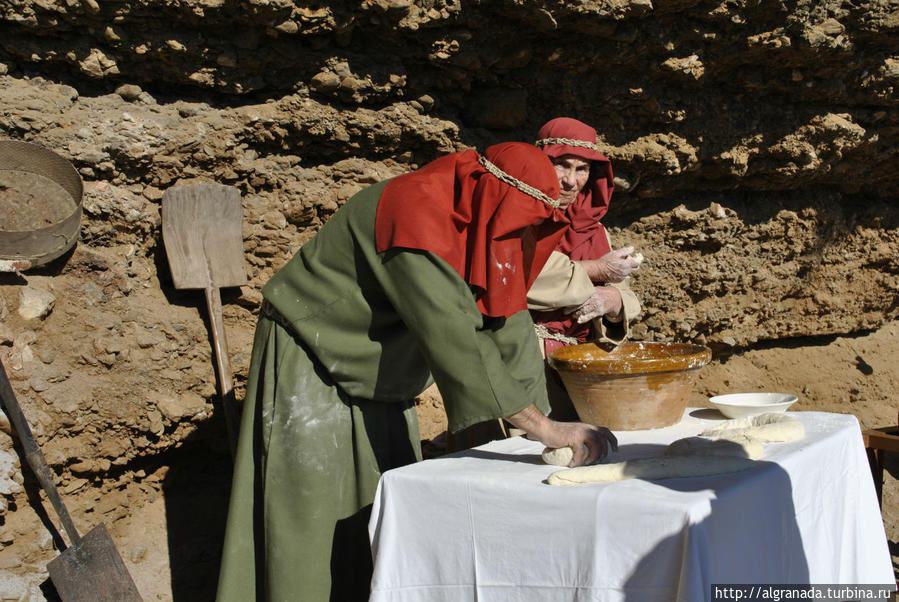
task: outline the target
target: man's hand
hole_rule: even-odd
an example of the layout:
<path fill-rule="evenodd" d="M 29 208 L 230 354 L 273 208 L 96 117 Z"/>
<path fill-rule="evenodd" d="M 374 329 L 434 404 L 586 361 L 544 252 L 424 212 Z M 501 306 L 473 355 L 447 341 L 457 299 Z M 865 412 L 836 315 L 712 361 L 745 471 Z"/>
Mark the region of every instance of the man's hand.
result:
<path fill-rule="evenodd" d="M 609 429 L 602 427 L 576 422 L 553 422 L 555 427 L 549 436 L 540 441 L 548 447 L 570 447 L 574 453 L 570 467 L 592 464 L 618 449 L 617 439 Z"/>
<path fill-rule="evenodd" d="M 623 308 L 623 303 L 620 291 L 613 287 L 599 286 L 594 288 L 594 293 L 584 304 L 572 312 L 573 316 L 579 325 L 596 318 L 608 315 L 613 320 L 620 320 L 620 315 Z"/>
<path fill-rule="evenodd" d="M 606 428 L 577 422 L 558 422 L 545 417 L 533 404 L 526 409 L 505 418 L 512 424 L 528 433 L 529 438 L 538 440 L 546 446 L 551 448 L 570 447 L 574 453 L 571 465 L 573 467 L 592 463 L 618 449 L 617 440 L 613 433 Z"/>
<path fill-rule="evenodd" d="M 631 257 L 635 247 L 627 246 L 608 253 L 597 259 L 580 261 L 578 262 L 584 269 L 593 282 L 615 283 L 623 281 L 626 277 L 638 269 L 642 261 L 639 257 Z"/>

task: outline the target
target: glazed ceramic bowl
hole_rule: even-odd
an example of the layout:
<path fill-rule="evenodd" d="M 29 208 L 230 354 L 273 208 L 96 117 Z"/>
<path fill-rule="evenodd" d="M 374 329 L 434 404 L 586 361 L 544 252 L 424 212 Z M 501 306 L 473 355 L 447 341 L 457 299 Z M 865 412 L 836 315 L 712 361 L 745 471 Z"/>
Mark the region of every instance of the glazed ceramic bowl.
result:
<path fill-rule="evenodd" d="M 729 418 L 737 418 L 773 412 L 784 412 L 799 398 L 795 395 L 780 393 L 758 392 L 754 393 L 742 393 L 721 395 L 710 397 L 709 402 L 725 416 Z"/>
<path fill-rule="evenodd" d="M 689 397 L 692 392 L 697 371 L 711 360 L 711 350 L 704 346 L 686 343 L 652 342 L 624 342 L 609 353 L 591 343 L 561 347 L 549 355 L 548 362 L 559 374 L 581 421 L 615 430 L 637 430 L 661 428 L 681 421 Z"/>

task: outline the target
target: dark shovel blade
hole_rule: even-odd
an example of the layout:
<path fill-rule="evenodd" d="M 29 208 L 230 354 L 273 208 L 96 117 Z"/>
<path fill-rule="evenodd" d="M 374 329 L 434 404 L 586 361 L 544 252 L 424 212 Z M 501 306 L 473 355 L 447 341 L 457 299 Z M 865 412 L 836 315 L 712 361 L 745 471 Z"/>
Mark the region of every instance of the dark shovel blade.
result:
<path fill-rule="evenodd" d="M 55 589 L 63 602 L 142 602 L 142 599 L 125 565 L 104 525 L 100 524 L 85 534 L 78 543 L 68 548 L 48 564 L 48 570 Z"/>

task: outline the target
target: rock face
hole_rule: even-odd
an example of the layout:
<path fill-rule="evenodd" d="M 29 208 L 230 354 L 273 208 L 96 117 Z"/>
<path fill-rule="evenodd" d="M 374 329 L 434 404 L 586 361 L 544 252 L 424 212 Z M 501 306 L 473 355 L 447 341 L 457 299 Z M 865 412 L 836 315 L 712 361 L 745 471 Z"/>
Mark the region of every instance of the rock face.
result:
<path fill-rule="evenodd" d="M 160 196 L 166 187 L 191 179 L 209 179 L 239 187 L 246 197 L 246 250 L 255 289 L 355 191 L 367 184 L 407 170 L 447 152 L 507 140 L 530 140 L 542 121 L 568 114 L 596 125 L 618 180 L 609 223 L 619 227 L 614 242 L 639 244 L 653 259 L 635 280 L 645 294 L 649 319 L 645 334 L 659 339 L 688 337 L 746 345 L 755 341 L 871 329 L 896 315 L 895 200 L 899 195 L 899 94 L 899 2 L 657 1 L 644 0 L 583 3 L 392 1 L 306 3 L 263 0 L 234 3 L 206 0 L 180 3 L 22 2 L 0 10 L 1 131 L 4 136 L 40 143 L 71 159 L 88 184 L 84 244 L 137 244 L 140 257 L 155 254 Z"/>
<path fill-rule="evenodd" d="M 645 307 L 635 338 L 705 342 L 720 354 L 779 341 L 874 331 L 899 315 L 899 0 L 618 0 L 573 2 L 517 0 L 386 0 L 303 2 L 296 0 L 116 0 L 21 0 L 0 5 L 0 137 L 39 143 L 72 162 L 85 182 L 81 239 L 74 251 L 36 271 L 0 274 L 0 356 L 66 495 L 80 495 L 110 520 L 122 513 L 114 503 L 157 488 L 165 472 L 144 460 L 198 438 L 226 451 L 202 292 L 174 290 L 161 240 L 160 205 L 165 188 L 192 181 L 212 181 L 239 187 L 244 199 L 243 241 L 249 285 L 224 292 L 225 321 L 240 400 L 262 285 L 356 190 L 452 151 L 510 140 L 532 141 L 539 125 L 556 116 L 572 116 L 595 126 L 617 177 L 608 223 L 615 246 L 634 245 L 646 258 L 632 282 Z M 41 526 L 0 521 L 0 547 Z M 0 520 L 15 496 L 26 506 L 17 487 L 0 490 Z M 38 308 L 21 306 L 27 291 L 45 291 Z M 11 437 L 0 431 L 0 452 L 12 450 Z M 28 564 L 38 556 L 6 551 Z"/>

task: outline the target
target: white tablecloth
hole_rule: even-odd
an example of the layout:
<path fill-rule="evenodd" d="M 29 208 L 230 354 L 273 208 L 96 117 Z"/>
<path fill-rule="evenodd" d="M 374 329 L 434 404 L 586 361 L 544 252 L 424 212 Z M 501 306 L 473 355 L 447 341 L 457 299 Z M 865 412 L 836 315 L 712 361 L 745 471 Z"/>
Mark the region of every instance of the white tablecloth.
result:
<path fill-rule="evenodd" d="M 891 558 L 857 419 L 851 415 L 801 412 L 791 413 L 805 425 L 806 437 L 793 443 L 766 443 L 764 455 L 751 470 L 728 475 L 650 481 L 636 480 L 555 488 L 543 482 L 556 468 L 540 461 L 541 444 L 522 438 L 504 439 L 464 452 L 385 472 L 380 482 L 369 527 L 375 564 L 371 601 L 477 602 L 695 600 L 709 599 L 711 584 L 784 583 L 894 584 Z M 610 461 L 655 455 L 674 439 L 697 434 L 722 420 L 717 411 L 688 409 L 680 424 L 657 430 L 617 432 L 620 448 Z"/>

